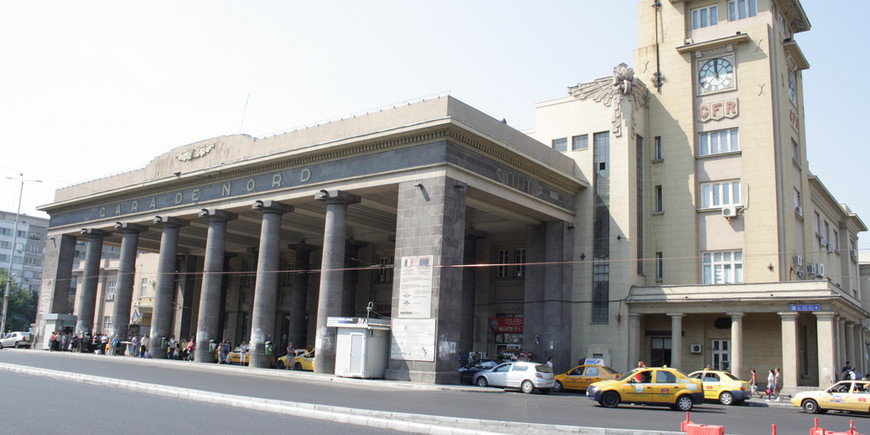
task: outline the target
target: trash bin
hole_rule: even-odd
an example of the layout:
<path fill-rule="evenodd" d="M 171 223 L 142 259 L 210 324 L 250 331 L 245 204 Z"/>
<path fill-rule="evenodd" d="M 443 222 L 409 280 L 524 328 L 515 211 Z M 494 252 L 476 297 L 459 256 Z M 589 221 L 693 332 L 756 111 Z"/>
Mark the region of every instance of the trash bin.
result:
<path fill-rule="evenodd" d="M 214 353 L 216 349 L 216 344 L 215 340 L 209 340 L 209 351 L 210 353 Z"/>
<path fill-rule="evenodd" d="M 270 341 L 266 341 L 265 344 L 265 355 L 270 356 L 273 354 L 273 343 Z"/>
<path fill-rule="evenodd" d="M 164 337 L 162 338 L 161 339 L 160 348 L 165 351 L 166 350 L 168 349 L 168 339 Z"/>

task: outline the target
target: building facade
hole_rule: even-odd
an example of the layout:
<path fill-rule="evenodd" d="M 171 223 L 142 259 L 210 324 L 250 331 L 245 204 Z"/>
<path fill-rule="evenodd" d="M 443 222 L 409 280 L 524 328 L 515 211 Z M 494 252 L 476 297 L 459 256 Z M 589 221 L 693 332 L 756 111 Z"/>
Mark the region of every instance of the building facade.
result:
<path fill-rule="evenodd" d="M 24 214 L 19 215 L 16 224 L 16 213 L 0 211 L 0 269 L 9 272 L 11 263 L 11 271 L 17 284 L 32 291 L 40 291 L 42 277 L 41 273 L 45 250 L 45 242 L 49 220 Z"/>
<path fill-rule="evenodd" d="M 624 371 L 640 360 L 690 371 L 709 364 L 747 378 L 751 369 L 783 368 L 786 390 L 831 383 L 846 359 L 867 368 L 864 320 L 869 317 L 861 290 L 856 245 L 864 224 L 809 171 L 804 133 L 801 71 L 809 67 L 794 38 L 810 25 L 798 1 L 752 0 L 689 2 L 673 0 L 638 5 L 639 43 L 632 68 L 620 64 L 609 77 L 570 86 L 566 97 L 537 104 L 536 127 L 522 133 L 450 97 L 441 97 L 269 137 L 225 136 L 175 148 L 140 170 L 61 189 L 46 210 L 52 217 L 39 314 L 68 309 L 59 285 L 71 272 L 72 245 L 87 240 L 84 276 L 100 268 L 102 244 L 120 246 L 110 321 L 113 334 L 125 335 L 136 317 L 155 340 L 171 335 L 197 337 L 197 361 L 210 363 L 209 342 L 224 339 L 252 344 L 251 365 L 267 366 L 266 346 L 313 346 L 317 349 L 316 372 L 333 373 L 335 362 L 335 333 L 327 318 L 378 315 L 391 319 L 392 343 L 387 378 L 444 383 L 457 382 L 456 361 L 470 350 L 504 358 L 521 351 L 536 361 L 553 357 L 557 370 L 570 368 L 577 359 L 597 357 Z M 76 293 L 77 330 L 94 329 L 98 283 L 84 281 Z"/>

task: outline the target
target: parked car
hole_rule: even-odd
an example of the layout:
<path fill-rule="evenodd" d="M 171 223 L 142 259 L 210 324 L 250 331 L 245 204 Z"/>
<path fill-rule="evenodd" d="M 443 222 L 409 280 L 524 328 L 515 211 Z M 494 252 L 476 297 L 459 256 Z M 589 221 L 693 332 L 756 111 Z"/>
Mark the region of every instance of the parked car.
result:
<path fill-rule="evenodd" d="M 615 379 L 621 376 L 617 371 L 607 366 L 599 365 L 579 365 L 565 373 L 557 375 L 555 377 L 554 391 L 559 392 L 565 390 L 586 390 L 590 384 L 603 380 Z"/>
<path fill-rule="evenodd" d="M 792 406 L 801 407 L 806 412 L 812 414 L 825 413 L 829 410 L 835 410 L 866 413 L 870 411 L 870 381 L 846 380 L 837 383 L 825 390 L 810 391 L 797 393 L 791 400 Z"/>
<path fill-rule="evenodd" d="M 500 364 L 492 368 L 480 370 L 473 376 L 473 384 L 482 387 L 492 386 L 513 389 L 518 389 L 524 393 L 531 393 L 536 389 L 543 394 L 549 393 L 554 384 L 554 376 L 551 368 L 545 364 L 522 361 L 513 361 Z"/>
<path fill-rule="evenodd" d="M 629 403 L 653 405 L 665 405 L 681 411 L 690 411 L 697 404 L 702 404 L 704 400 L 703 385 L 700 379 L 690 378 L 680 371 L 676 369 L 664 367 L 638 368 L 631 371 L 614 380 L 608 380 L 596 382 L 589 386 L 586 392 L 587 397 L 598 402 L 602 406 L 610 408 L 616 407 L 621 403 Z"/>
<path fill-rule="evenodd" d="M 249 365 L 251 356 L 249 347 L 244 345 L 244 351 L 241 346 L 236 346 L 229 354 L 229 364 Z M 219 360 L 219 350 L 216 350 L 215 355 L 216 360 Z M 273 354 L 270 358 L 274 358 Z"/>
<path fill-rule="evenodd" d="M 313 371 L 315 363 L 315 349 L 305 349 L 302 353 L 297 355 L 293 360 L 293 366 L 294 370 L 300 370 Z"/>
<path fill-rule="evenodd" d="M 458 371 L 460 375 L 460 383 L 472 383 L 475 374 L 482 370 L 491 369 L 498 365 L 497 361 L 489 359 L 481 360 L 471 362 L 467 365 L 459 368 Z"/>
<path fill-rule="evenodd" d="M 732 374 L 724 371 L 706 370 L 692 372 L 689 377 L 701 380 L 703 384 L 704 396 L 706 400 L 717 400 L 724 405 L 738 405 L 751 398 L 751 390 L 749 382 L 741 380 Z"/>
<path fill-rule="evenodd" d="M 313 352 L 313 349 L 294 349 L 294 354 L 289 360 L 290 362 L 288 363 L 288 355 L 286 354 L 280 357 L 276 361 L 276 368 L 281 369 L 288 367 L 292 367 L 294 363 L 296 357 L 305 355 L 309 352 Z"/>
<path fill-rule="evenodd" d="M 7 347 L 17 348 L 22 347 L 31 347 L 31 340 L 29 332 L 14 331 L 8 333 L 0 339 L 0 349 Z"/>

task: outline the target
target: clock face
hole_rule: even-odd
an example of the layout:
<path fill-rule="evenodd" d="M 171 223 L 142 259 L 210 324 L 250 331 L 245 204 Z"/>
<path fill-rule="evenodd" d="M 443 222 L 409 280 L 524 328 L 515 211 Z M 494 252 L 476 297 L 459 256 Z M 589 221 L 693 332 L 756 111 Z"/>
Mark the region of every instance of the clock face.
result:
<path fill-rule="evenodd" d="M 702 88 L 707 91 L 719 91 L 733 86 L 733 65 L 728 59 L 722 58 L 715 58 L 704 62 L 699 70 L 699 83 Z"/>

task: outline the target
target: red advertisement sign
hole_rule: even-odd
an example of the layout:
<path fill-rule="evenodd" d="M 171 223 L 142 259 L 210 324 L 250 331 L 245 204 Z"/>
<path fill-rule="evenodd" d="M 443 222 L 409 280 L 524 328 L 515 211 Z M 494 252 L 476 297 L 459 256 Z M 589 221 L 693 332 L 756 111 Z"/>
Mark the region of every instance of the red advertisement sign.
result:
<path fill-rule="evenodd" d="M 512 333 L 523 333 L 524 318 L 499 317 L 489 318 L 489 322 L 492 332 L 499 333 L 503 332 Z"/>

